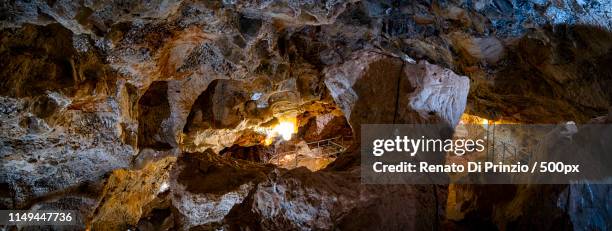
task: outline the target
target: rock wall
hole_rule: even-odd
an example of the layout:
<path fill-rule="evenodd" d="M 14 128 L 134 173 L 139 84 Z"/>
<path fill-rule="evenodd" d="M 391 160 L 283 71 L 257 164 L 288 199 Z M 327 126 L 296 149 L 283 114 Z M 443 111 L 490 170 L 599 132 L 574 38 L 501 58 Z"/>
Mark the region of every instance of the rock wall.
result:
<path fill-rule="evenodd" d="M 299 169 L 290 171 L 216 158 L 213 154 L 236 144 L 247 146 L 259 145 L 262 138 L 256 128 L 275 122 L 277 118 L 287 114 L 317 116 L 342 112 L 357 137 L 363 123 L 444 123 L 455 126 L 463 110 L 481 117 L 526 123 L 553 123 L 570 120 L 580 122 L 605 114 L 612 102 L 611 36 L 612 24 L 609 14 L 612 2 L 591 0 L 529 1 L 508 0 L 448 1 L 142 1 L 9 1 L 0 3 L 0 160 L 0 208 L 69 208 L 81 211 L 91 227 L 99 228 L 114 218 L 108 229 L 157 226 L 186 228 L 247 227 L 266 229 L 350 229 L 384 223 L 390 225 L 370 227 L 376 229 L 422 229 L 441 228 L 446 188 L 441 186 L 406 186 L 372 187 L 359 184 L 356 168 L 359 154 L 352 148 L 323 171 L 312 173 Z M 219 183 L 218 192 L 192 191 L 180 174 L 206 181 L 217 172 L 222 176 L 238 176 Z M 156 192 L 153 177 L 170 177 L 167 193 Z M 124 192 L 129 206 L 116 206 Z M 588 223 L 584 219 L 570 218 L 574 225 Z M 573 211 L 589 205 L 574 203 Z M 383 210 L 398 212 L 380 217 Z M 203 166 L 191 166 L 188 161 L 201 162 Z M 536 219 L 541 215 L 525 210 Z"/>

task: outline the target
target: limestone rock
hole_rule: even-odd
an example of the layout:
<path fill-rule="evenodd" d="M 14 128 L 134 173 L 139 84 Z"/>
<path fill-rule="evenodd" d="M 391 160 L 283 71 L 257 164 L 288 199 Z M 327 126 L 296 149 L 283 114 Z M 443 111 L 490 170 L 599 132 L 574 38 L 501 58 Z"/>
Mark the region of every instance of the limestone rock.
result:
<path fill-rule="evenodd" d="M 97 230 L 111 230 L 126 229 L 136 225 L 141 218 L 148 213 L 147 206 L 151 206 L 160 197 L 164 197 L 170 188 L 170 171 L 177 159 L 173 157 L 169 157 L 156 162 L 152 162 L 148 164 L 141 169 L 132 171 L 121 169 L 112 172 L 106 183 L 98 206 L 92 217 L 91 228 Z"/>
<path fill-rule="evenodd" d="M 439 223 L 438 210 L 442 208 L 444 190 L 437 191 L 430 186 L 370 186 L 361 184 L 357 172 L 311 172 L 302 167 L 290 171 L 259 166 L 242 161 L 225 161 L 209 151 L 208 153 L 186 153 L 178 163 L 177 182 L 178 190 L 173 191 L 173 206 L 179 211 L 182 227 L 216 228 L 285 229 L 331 229 L 335 227 L 350 229 L 358 227 L 374 228 L 379 227 L 388 228 L 399 227 L 420 230 L 429 229 Z M 379 216 L 384 213 L 390 216 Z"/>
<path fill-rule="evenodd" d="M 326 76 L 325 82 L 333 97 L 353 126 L 368 122 L 373 123 L 400 123 L 420 121 L 440 121 L 453 126 L 457 124 L 466 104 L 466 99 L 469 88 L 469 78 L 457 75 L 449 70 L 424 62 L 417 64 L 404 64 L 401 60 L 384 56 L 371 52 L 365 52 L 358 55 L 353 59 L 341 65 L 331 67 L 325 70 Z M 359 127 L 353 127 L 355 132 L 359 131 Z"/>
<path fill-rule="evenodd" d="M 216 154 L 229 147 L 258 147 L 265 136 L 260 131 L 288 114 L 297 118 L 302 138 L 315 139 L 336 135 L 335 130 L 358 137 L 361 123 L 444 123 L 455 126 L 463 110 L 485 118 L 526 123 L 586 122 L 607 112 L 612 101 L 612 73 L 610 1 L 518 1 L 499 0 L 459 1 L 293 1 L 196 1 L 190 0 L 168 1 L 3 1 L 0 8 L 0 209 L 74 209 L 93 216 L 95 227 L 112 218 L 114 227 L 146 229 L 151 228 L 202 229 L 247 227 L 255 229 L 422 229 L 441 228 L 445 187 L 413 186 L 367 187 L 359 184 L 357 142 L 326 169 L 313 173 L 302 168 L 289 171 L 262 164 L 216 158 Z M 547 221 L 541 228 L 601 226 L 600 218 L 610 212 L 594 205 L 607 203 L 603 196 L 610 190 L 590 186 L 546 187 L 531 191 L 511 187 L 458 190 L 476 199 L 464 204 L 470 213 L 454 225 L 477 220 L 473 229 Z M 519 206 L 500 217 L 488 217 L 494 208 L 504 208 L 514 195 Z M 156 178 L 171 175 L 167 193 L 156 194 Z M 160 168 L 170 158 L 179 158 L 176 169 Z M 209 189 L 189 181 L 190 177 L 211 184 Z M 568 198 L 563 209 L 556 205 L 561 197 Z M 541 219 L 544 213 L 556 215 L 549 220 Z M 533 197 L 541 192 L 551 197 Z M 588 198 L 590 190 L 598 196 Z"/>
<path fill-rule="evenodd" d="M 473 60 L 480 60 L 484 61 L 489 64 L 495 64 L 501 59 L 504 54 L 504 46 L 498 39 L 494 37 L 474 38 L 468 37 L 464 35 L 458 34 L 451 34 L 452 37 L 456 45 L 458 50 L 463 54 L 468 62 L 475 62 Z"/>
<path fill-rule="evenodd" d="M 436 65 L 431 64 L 425 61 L 422 61 L 415 65 L 407 65 L 403 68 L 413 90 L 407 97 L 407 99 L 400 99 L 399 102 L 405 108 L 410 108 L 420 114 L 420 116 L 426 118 L 434 115 L 440 117 L 441 121 L 455 127 L 459 122 L 459 120 L 466 106 L 470 80 L 466 77 L 455 74 L 452 70 L 446 69 Z M 408 101 L 408 107 L 404 106 L 406 101 Z"/>
<path fill-rule="evenodd" d="M 196 226 L 208 227 L 212 229 L 220 227 L 223 219 L 235 205 L 240 204 L 255 185 L 259 182 L 265 180 L 269 167 L 253 164 L 246 161 L 237 160 L 237 161 L 223 159 L 211 151 L 203 153 L 187 153 L 180 158 L 172 178 L 172 205 L 178 212 L 177 222 L 184 230 Z"/>

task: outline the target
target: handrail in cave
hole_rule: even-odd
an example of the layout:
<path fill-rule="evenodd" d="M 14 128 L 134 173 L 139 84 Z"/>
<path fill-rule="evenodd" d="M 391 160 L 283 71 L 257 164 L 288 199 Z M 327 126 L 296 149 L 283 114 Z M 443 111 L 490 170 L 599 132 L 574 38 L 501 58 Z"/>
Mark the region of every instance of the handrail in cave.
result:
<path fill-rule="evenodd" d="M 348 137 L 338 136 L 336 137 L 319 140 L 306 143 L 306 144 L 311 151 L 320 150 L 321 154 L 314 156 L 308 156 L 300 155 L 296 146 L 295 150 L 277 153 L 271 156 L 266 162 L 275 164 L 280 166 L 282 157 L 288 156 L 295 155 L 294 160 L 294 168 L 298 166 L 300 159 L 311 158 L 309 159 L 320 158 L 331 158 L 335 157 L 339 154 L 347 150 L 344 140 Z"/>

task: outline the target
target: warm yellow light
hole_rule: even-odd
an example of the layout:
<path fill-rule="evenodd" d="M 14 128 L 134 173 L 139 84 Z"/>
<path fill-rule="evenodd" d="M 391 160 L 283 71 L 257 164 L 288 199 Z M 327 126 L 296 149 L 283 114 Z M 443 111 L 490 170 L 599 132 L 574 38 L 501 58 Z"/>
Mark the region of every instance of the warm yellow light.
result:
<path fill-rule="evenodd" d="M 276 126 L 274 127 L 273 131 L 281 135 L 281 137 L 285 140 L 290 140 L 293 133 L 295 133 L 294 123 L 292 123 L 288 121 L 283 121 L 285 122 L 281 122 Z"/>
<path fill-rule="evenodd" d="M 272 143 L 276 137 L 281 136 L 283 140 L 287 141 L 291 139 L 292 135 L 292 134 L 296 133 L 296 122 L 297 124 L 296 118 L 284 118 L 279 120 L 280 122 L 272 128 L 268 128 L 260 129 L 266 134 L 266 138 L 263 142 L 266 146 L 272 144 Z"/>
<path fill-rule="evenodd" d="M 489 121 L 487 119 L 483 119 L 482 121 L 482 125 L 488 125 Z"/>
<path fill-rule="evenodd" d="M 264 141 L 264 145 L 267 146 L 273 143 L 272 142 L 273 137 L 266 137 L 266 139 Z"/>

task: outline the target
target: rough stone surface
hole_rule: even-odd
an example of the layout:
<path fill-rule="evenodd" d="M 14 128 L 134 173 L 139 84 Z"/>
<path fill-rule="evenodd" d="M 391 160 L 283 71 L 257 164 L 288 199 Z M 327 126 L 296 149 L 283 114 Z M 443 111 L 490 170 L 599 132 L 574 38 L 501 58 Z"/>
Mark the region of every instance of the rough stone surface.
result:
<path fill-rule="evenodd" d="M 99 204 L 92 217 L 91 228 L 95 230 L 122 230 L 136 225 L 141 218 L 149 212 L 153 208 L 155 203 L 159 203 L 167 195 L 170 188 L 170 171 L 177 159 L 173 157 L 169 157 L 157 162 L 152 162 L 143 167 L 142 169 L 130 171 L 123 169 L 119 169 L 112 172 L 111 176 L 107 179 Z"/>
<path fill-rule="evenodd" d="M 210 153 L 194 153 L 185 155 L 184 160 L 179 160 L 178 189 L 174 191 L 173 205 L 179 212 L 184 227 L 214 228 L 287 229 L 331 229 L 336 226 L 343 229 L 366 228 L 398 228 L 408 228 L 418 230 L 425 230 L 438 225 L 444 200 L 444 189 L 440 187 L 422 186 L 370 186 L 360 184 L 359 171 L 333 172 L 324 171 L 314 173 L 304 168 L 289 170 L 258 167 L 240 160 L 232 162 L 220 158 Z M 220 179 L 231 179 L 231 183 Z M 380 216 L 384 213 L 390 216 Z"/>
<path fill-rule="evenodd" d="M 456 124 L 463 111 L 489 119 L 526 123 L 586 122 L 596 117 L 603 122 L 612 102 L 612 25 L 610 1 L 580 0 L 371 1 L 233 1 L 103 1 L 1 1 L 0 12 L 0 208 L 37 209 L 71 208 L 90 216 L 90 227 L 110 222 L 114 227 L 152 230 L 157 227 L 184 229 L 192 228 L 315 229 L 429 229 L 442 227 L 446 190 L 443 186 L 412 186 L 368 187 L 358 184 L 356 144 L 324 170 L 312 173 L 302 168 L 289 171 L 259 164 L 216 158 L 216 154 L 234 147 L 258 147 L 266 136 L 261 132 L 284 116 L 297 117 L 301 139 L 310 140 L 333 136 L 336 129 L 358 137 L 360 123 L 437 123 Z M 461 228 L 463 223 L 476 222 L 475 228 L 513 228 L 539 221 L 551 221 L 542 229 L 601 227 L 610 209 L 594 205 L 609 204 L 603 197 L 610 189 L 587 186 L 544 187 L 533 191 L 511 188 L 458 189 L 464 194 L 473 196 L 463 220 L 451 222 L 449 227 Z M 520 219 L 508 214 L 491 217 L 494 208 L 505 208 L 515 195 L 519 205 L 508 211 L 520 211 Z M 214 182 L 215 188 L 198 190 L 181 180 L 180 176 Z M 166 194 L 152 190 L 162 184 L 151 178 L 171 176 Z M 179 158 L 174 168 L 166 168 L 169 158 Z M 589 198 L 589 190 L 599 196 Z M 570 197 L 562 204 L 558 199 Z"/>
<path fill-rule="evenodd" d="M 173 177 L 172 206 L 178 211 L 177 222 L 185 230 L 197 226 L 206 227 L 213 229 L 221 226 L 223 218 L 229 213 L 232 208 L 243 201 L 255 184 L 265 179 L 270 167 L 239 160 L 234 161 L 221 158 L 215 153 L 209 151 L 204 153 L 187 153 L 179 160 Z"/>
<path fill-rule="evenodd" d="M 352 125 L 357 125 L 370 122 L 387 123 L 405 123 L 409 121 L 427 121 L 444 123 L 454 126 L 459 122 L 458 120 L 465 108 L 467 96 L 469 89 L 469 78 L 457 75 L 450 70 L 429 64 L 425 61 L 415 64 L 405 64 L 399 59 L 369 52 L 355 54 L 355 58 L 340 65 L 331 67 L 325 70 L 325 83 L 335 101 L 341 108 Z M 360 127 L 354 127 L 355 132 L 359 131 Z"/>

